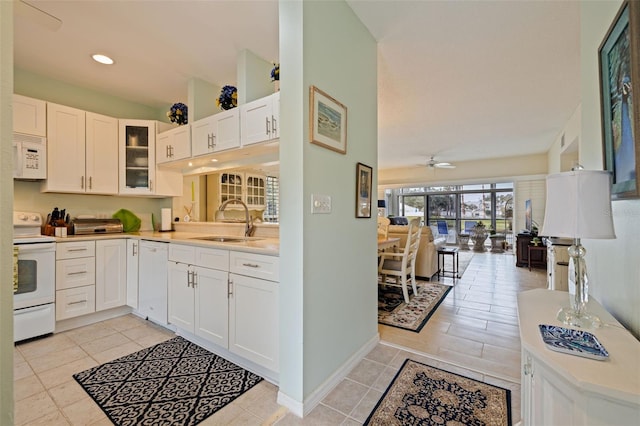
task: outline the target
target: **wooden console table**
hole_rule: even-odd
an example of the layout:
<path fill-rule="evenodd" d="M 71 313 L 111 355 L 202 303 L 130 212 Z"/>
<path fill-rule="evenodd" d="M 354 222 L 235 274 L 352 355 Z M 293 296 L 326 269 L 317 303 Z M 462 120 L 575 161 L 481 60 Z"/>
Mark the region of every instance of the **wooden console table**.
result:
<path fill-rule="evenodd" d="M 516 237 L 516 266 L 521 267 L 529 267 L 530 263 L 531 263 L 531 267 L 543 268 L 547 268 L 547 259 L 546 246 L 542 245 L 537 247 L 543 247 L 545 250 L 533 250 L 531 253 L 531 262 L 529 260 L 529 247 L 534 236 L 527 234 L 518 234 Z"/>
<path fill-rule="evenodd" d="M 599 316 L 605 325 L 601 328 L 584 330 L 595 335 L 610 355 L 608 359 L 600 361 L 558 352 L 548 349 L 541 336 L 538 324 L 565 326 L 555 318 L 558 310 L 569 305 L 568 293 L 541 289 L 518 293 L 519 330 L 522 348 L 521 361 L 521 404 L 523 425 L 625 425 L 638 424 L 640 415 L 640 342 L 617 322 L 597 301 L 590 299 L 587 309 Z"/>

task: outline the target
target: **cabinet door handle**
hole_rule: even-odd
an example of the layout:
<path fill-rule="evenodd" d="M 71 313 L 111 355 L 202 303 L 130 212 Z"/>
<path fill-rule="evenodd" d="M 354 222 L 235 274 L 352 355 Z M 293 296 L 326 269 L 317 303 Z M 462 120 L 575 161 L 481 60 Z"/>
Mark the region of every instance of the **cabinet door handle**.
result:
<path fill-rule="evenodd" d="M 132 256 L 136 256 L 137 254 L 137 245 L 138 244 L 134 243 L 132 245 Z"/>
<path fill-rule="evenodd" d="M 196 271 L 192 271 L 192 286 L 195 290 L 195 288 L 197 285 L 197 273 Z"/>
<path fill-rule="evenodd" d="M 229 278 L 228 281 L 228 297 L 232 297 L 233 293 L 233 282 L 231 278 Z"/>
<path fill-rule="evenodd" d="M 268 117 L 265 118 L 266 130 L 266 134 L 269 135 L 270 133 L 270 122 Z"/>
<path fill-rule="evenodd" d="M 273 115 L 271 120 L 272 124 L 272 133 L 275 135 L 277 132 L 277 121 Z"/>
<path fill-rule="evenodd" d="M 84 189 L 84 176 L 81 176 L 81 189 Z"/>
<path fill-rule="evenodd" d="M 71 248 L 66 251 L 70 252 L 76 252 L 85 251 L 88 249 L 85 247 L 81 248 Z"/>
<path fill-rule="evenodd" d="M 247 263 L 243 263 L 242 266 L 253 268 L 258 268 L 261 267 L 257 264 Z"/>
<path fill-rule="evenodd" d="M 86 298 L 85 300 L 81 300 L 67 303 L 67 307 L 68 306 L 79 304 L 85 303 L 87 302 Z"/>
<path fill-rule="evenodd" d="M 89 188 L 87 188 L 91 190 L 92 188 L 92 178 L 90 175 L 89 180 Z"/>
<path fill-rule="evenodd" d="M 214 148 L 213 137 L 213 133 L 208 133 L 207 136 L 207 145 L 208 149 L 212 149 Z"/>
<path fill-rule="evenodd" d="M 70 276 L 76 275 L 80 275 L 88 273 L 87 272 L 86 270 L 84 271 L 70 272 L 66 274 Z"/>
<path fill-rule="evenodd" d="M 151 180 L 149 180 L 149 190 L 152 191 L 153 189 L 153 181 Z"/>

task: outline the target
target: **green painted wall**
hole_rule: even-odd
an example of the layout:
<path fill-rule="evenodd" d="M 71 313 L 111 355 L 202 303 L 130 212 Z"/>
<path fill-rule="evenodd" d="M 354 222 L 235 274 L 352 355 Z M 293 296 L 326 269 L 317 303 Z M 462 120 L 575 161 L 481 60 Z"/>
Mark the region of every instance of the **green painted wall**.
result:
<path fill-rule="evenodd" d="M 13 160 L 11 139 L 12 127 L 13 61 L 13 2 L 0 1 L 0 215 L 5 218 L 12 214 L 13 187 L 9 184 L 12 180 Z M 2 220 L 0 224 L 0 284 L 0 341 L 0 425 L 10 425 L 14 424 L 13 375 L 13 295 L 12 286 L 6 284 L 12 283 L 13 267 L 13 252 L 12 247 L 13 227 L 9 220 Z"/>
<path fill-rule="evenodd" d="M 602 305 L 640 340 L 640 287 L 637 280 L 640 275 L 640 264 L 637 260 L 640 242 L 640 199 L 612 201 L 612 208 L 614 225 L 617 238 L 610 240 L 582 240 L 587 252 L 587 262 L 590 279 L 589 284 L 589 291 Z M 621 0 L 607 2 L 581 2 L 581 106 L 580 163 L 587 169 L 601 170 L 603 165 L 602 152 L 598 57 L 598 48 L 621 5 Z"/>
<path fill-rule="evenodd" d="M 38 74 L 20 69 L 16 69 L 14 73 L 14 92 L 18 94 L 101 114 L 118 118 L 143 119 L 149 119 L 169 122 L 166 113 L 169 109 L 170 105 L 161 110 L 132 102 L 97 91 L 73 85 Z"/>
<path fill-rule="evenodd" d="M 281 362 L 280 393 L 298 402 L 314 399 L 318 390 L 364 346 L 377 337 L 376 246 L 376 218 L 355 219 L 355 188 L 356 164 L 361 161 L 377 170 L 377 47 L 374 39 L 344 1 L 321 2 L 311 1 L 296 2 L 280 1 L 280 64 L 285 73 L 281 82 L 281 127 L 280 150 L 281 192 L 281 244 L 280 249 L 281 267 Z M 348 107 L 347 154 L 343 155 L 308 142 L 309 88 L 315 85 Z M 330 214 L 312 215 L 309 209 L 311 194 L 331 195 L 332 209 Z"/>

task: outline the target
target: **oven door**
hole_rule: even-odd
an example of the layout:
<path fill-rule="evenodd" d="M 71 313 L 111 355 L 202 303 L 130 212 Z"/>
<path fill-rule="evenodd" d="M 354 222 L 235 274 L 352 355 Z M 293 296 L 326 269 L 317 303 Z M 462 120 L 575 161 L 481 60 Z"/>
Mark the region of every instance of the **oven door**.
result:
<path fill-rule="evenodd" d="M 18 247 L 18 272 L 17 289 L 14 293 L 14 309 L 20 309 L 55 302 L 55 243 L 35 243 L 33 244 L 18 244 L 13 247 Z"/>

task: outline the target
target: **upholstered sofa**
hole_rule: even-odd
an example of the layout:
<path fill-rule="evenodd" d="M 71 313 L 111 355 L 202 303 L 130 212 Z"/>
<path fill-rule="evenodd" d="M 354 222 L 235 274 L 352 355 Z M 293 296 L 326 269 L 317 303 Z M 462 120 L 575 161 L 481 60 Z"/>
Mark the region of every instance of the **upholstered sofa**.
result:
<path fill-rule="evenodd" d="M 446 244 L 446 237 L 438 237 L 434 239 L 432 229 L 428 226 L 423 226 L 422 229 L 416 262 L 416 276 L 425 279 L 431 279 L 433 275 L 438 272 L 437 250 Z M 400 238 L 399 248 L 404 248 L 406 241 L 408 229 L 408 225 L 390 225 L 388 231 L 388 238 Z"/>

